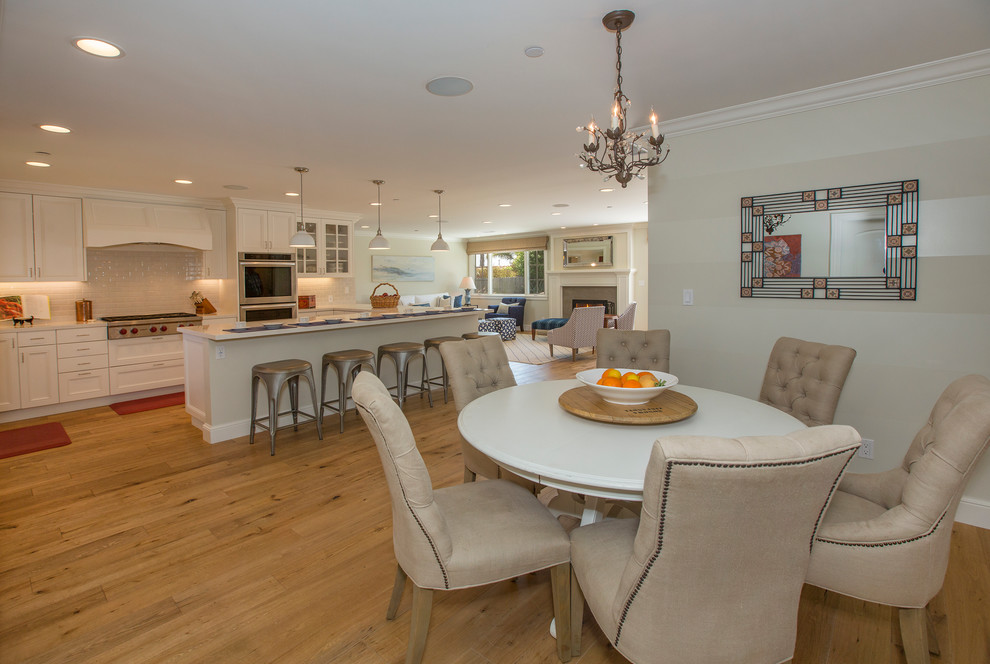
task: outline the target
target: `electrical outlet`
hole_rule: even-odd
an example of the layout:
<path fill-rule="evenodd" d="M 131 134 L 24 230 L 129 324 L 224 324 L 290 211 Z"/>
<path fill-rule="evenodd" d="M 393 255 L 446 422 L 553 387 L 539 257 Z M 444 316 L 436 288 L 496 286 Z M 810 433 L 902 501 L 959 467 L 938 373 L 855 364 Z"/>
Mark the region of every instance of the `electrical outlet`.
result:
<path fill-rule="evenodd" d="M 225 359 L 226 356 L 225 351 L 225 345 L 220 344 L 215 347 L 215 355 L 216 359 Z"/>
<path fill-rule="evenodd" d="M 865 438 L 861 440 L 861 445 L 857 452 L 857 456 L 868 459 L 874 459 L 874 440 Z"/>
<path fill-rule="evenodd" d="M 332 303 L 334 299 L 333 295 L 331 294 L 327 296 L 327 301 L 328 303 Z"/>

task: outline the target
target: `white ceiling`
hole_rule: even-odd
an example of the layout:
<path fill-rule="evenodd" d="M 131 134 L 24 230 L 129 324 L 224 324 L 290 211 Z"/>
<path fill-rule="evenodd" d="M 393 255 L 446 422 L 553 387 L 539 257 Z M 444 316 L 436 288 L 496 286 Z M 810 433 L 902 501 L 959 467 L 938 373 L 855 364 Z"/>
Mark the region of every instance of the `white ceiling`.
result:
<path fill-rule="evenodd" d="M 687 0 L 613 2 L 561 0 L 501 0 L 497 2 L 438 0 L 277 0 L 0 0 L 0 179 L 210 198 L 237 197 L 286 202 L 285 192 L 298 190 L 297 164 L 311 168 L 304 187 L 305 207 L 360 213 L 374 225 L 375 178 L 384 179 L 382 216 L 384 232 L 436 234 L 436 188 L 444 189 L 444 235 L 450 238 L 646 220 L 646 182 L 601 194 L 602 178 L 578 168 L 579 125 L 608 115 L 614 83 L 614 36 L 602 27 L 601 16 L 615 8 L 635 10 L 636 22 L 623 36 L 623 88 L 632 101 L 631 123 L 644 124 L 651 105 L 669 120 L 990 48 L 990 2 L 983 0 Z M 476 86 L 467 96 L 441 99 L 424 90 L 428 80 L 445 75 L 464 76 Z M 95 36 L 118 44 L 127 56 L 108 61 L 84 54 L 70 44 L 78 36 Z M 24 165 L 37 151 L 50 152 L 51 169 Z M 36 128 L 44 122 L 71 127 L 71 135 L 53 135 Z M 542 58 L 526 58 L 524 49 L 537 44 L 546 50 Z M 239 193 L 222 188 L 229 183 L 248 187 Z M 194 180 L 193 185 L 174 185 L 176 177 Z"/>

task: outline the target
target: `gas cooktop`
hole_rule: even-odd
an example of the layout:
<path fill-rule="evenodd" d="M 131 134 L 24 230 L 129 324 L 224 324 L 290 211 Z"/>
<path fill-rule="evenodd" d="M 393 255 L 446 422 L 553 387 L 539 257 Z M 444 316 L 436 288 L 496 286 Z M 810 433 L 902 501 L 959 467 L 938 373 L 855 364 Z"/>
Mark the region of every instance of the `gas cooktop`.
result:
<path fill-rule="evenodd" d="M 166 320 L 173 319 L 189 318 L 192 319 L 197 318 L 196 314 L 176 312 L 171 313 L 147 314 L 131 315 L 109 316 L 102 317 L 99 319 L 108 322 L 139 321 L 146 321 L 162 319 Z"/>
<path fill-rule="evenodd" d="M 161 313 L 151 314 L 101 317 L 101 320 L 108 322 L 107 334 L 109 339 L 120 339 L 177 334 L 180 327 L 199 325 L 202 321 L 202 317 L 198 315 L 189 313 Z"/>

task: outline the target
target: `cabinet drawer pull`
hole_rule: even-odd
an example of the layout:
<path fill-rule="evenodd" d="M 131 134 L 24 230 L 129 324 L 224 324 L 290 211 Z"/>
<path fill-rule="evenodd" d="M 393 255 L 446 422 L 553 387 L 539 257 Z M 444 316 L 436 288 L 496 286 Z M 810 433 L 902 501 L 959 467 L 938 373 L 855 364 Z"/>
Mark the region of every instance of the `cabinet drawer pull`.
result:
<path fill-rule="evenodd" d="M 88 351 L 91 349 L 89 348 L 79 348 L 76 350 L 81 351 Z"/>
<path fill-rule="evenodd" d="M 91 372 L 80 372 L 76 375 L 81 376 L 87 376 L 92 375 Z"/>
<path fill-rule="evenodd" d="M 153 364 L 154 367 L 158 367 L 165 366 L 165 363 L 157 363 Z"/>
<path fill-rule="evenodd" d="M 88 365 L 91 363 L 89 362 L 81 362 L 80 361 L 79 366 L 83 366 Z"/>
<path fill-rule="evenodd" d="M 30 337 L 29 340 L 32 341 L 40 341 L 45 339 L 45 337 Z"/>

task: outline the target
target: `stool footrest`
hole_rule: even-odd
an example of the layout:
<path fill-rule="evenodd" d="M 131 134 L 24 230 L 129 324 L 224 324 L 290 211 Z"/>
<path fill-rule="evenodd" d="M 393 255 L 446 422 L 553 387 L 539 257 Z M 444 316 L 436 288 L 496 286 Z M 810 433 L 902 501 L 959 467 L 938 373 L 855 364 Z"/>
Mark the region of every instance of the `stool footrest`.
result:
<path fill-rule="evenodd" d="M 306 422 L 314 422 L 318 419 L 313 415 L 299 410 L 296 414 L 300 421 L 296 423 L 290 423 L 282 425 L 276 427 L 276 430 L 281 430 L 289 427 L 293 427 Z M 253 425 L 266 431 L 270 431 L 268 423 L 269 416 L 267 416 L 253 420 Z M 279 412 L 275 418 L 280 418 L 284 416 L 291 416 L 293 413 L 292 409 L 287 411 Z"/>

